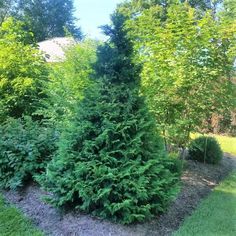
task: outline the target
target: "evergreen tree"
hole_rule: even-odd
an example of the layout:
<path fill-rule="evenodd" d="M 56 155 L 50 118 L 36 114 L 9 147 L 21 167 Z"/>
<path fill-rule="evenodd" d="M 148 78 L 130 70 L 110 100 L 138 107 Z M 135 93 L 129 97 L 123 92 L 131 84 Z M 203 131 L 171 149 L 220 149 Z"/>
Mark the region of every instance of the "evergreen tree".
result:
<path fill-rule="evenodd" d="M 76 38 L 80 40 L 82 36 L 80 28 L 76 27 L 75 22 L 76 19 L 73 15 L 74 8 L 73 5 L 73 0 L 18 0 L 18 5 L 17 10 L 14 15 L 21 20 L 28 23 L 29 28 L 33 32 L 35 37 L 37 41 L 41 41 L 49 38 L 65 36 L 67 30 L 71 34 Z"/>
<path fill-rule="evenodd" d="M 139 68 L 134 65 L 131 60 L 132 50 L 132 45 L 126 38 L 126 32 L 123 26 L 125 20 L 123 16 L 117 12 L 112 17 L 113 27 L 104 27 L 105 34 L 110 36 L 110 42 L 99 48 L 97 74 L 100 78 L 96 87 L 88 91 L 78 109 L 77 115 L 70 128 L 61 136 L 58 153 L 48 167 L 46 174 L 41 181 L 48 191 L 52 192 L 54 197 L 51 202 L 59 206 L 69 203 L 86 212 L 126 224 L 136 221 L 142 221 L 164 210 L 171 198 L 175 195 L 177 178 L 173 170 L 173 164 L 164 154 L 162 141 L 157 134 L 156 126 L 144 103 L 144 99 L 139 93 Z"/>
<path fill-rule="evenodd" d="M 0 0 L 0 27 L 4 21 L 5 20 L 12 15 L 13 11 L 16 6 L 16 1 L 14 0 Z"/>

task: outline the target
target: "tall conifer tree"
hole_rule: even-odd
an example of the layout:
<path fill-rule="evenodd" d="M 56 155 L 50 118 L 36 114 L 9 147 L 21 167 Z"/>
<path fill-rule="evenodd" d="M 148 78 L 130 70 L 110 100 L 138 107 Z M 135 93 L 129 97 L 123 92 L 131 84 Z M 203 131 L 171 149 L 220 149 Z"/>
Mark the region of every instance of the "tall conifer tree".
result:
<path fill-rule="evenodd" d="M 27 23 L 29 28 L 34 34 L 36 41 L 40 41 L 54 37 L 61 37 L 65 36 L 66 32 L 67 31 L 73 35 L 76 39 L 81 39 L 82 35 L 80 28 L 76 26 L 76 19 L 73 15 L 74 11 L 74 7 L 73 0 L 17 0 L 17 10 L 15 10 L 14 16 L 22 21 Z"/>
<path fill-rule="evenodd" d="M 105 34 L 110 37 L 110 41 L 98 50 L 97 76 L 99 77 L 98 86 L 92 90 L 88 91 L 84 99 L 80 104 L 77 114 L 71 127 L 63 134 L 59 143 L 59 151 L 49 166 L 43 181 L 43 185 L 56 196 L 51 201 L 58 206 L 70 203 L 75 205 L 80 209 L 98 216 L 120 222 L 125 224 L 146 219 L 164 210 L 170 200 L 174 195 L 177 178 L 173 172 L 173 165 L 163 152 L 163 143 L 157 134 L 157 130 L 151 115 L 148 111 L 144 102 L 144 98 L 139 94 L 139 68 L 133 64 L 131 59 L 132 51 L 132 44 L 127 40 L 124 25 L 125 17 L 117 12 L 112 17 L 112 26 L 104 27 Z"/>

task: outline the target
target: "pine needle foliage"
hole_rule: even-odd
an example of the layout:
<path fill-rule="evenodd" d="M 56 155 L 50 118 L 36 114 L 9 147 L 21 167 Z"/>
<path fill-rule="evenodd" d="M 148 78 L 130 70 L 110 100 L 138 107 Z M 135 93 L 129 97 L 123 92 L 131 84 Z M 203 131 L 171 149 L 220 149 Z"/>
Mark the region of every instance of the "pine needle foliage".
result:
<path fill-rule="evenodd" d="M 52 192 L 54 197 L 48 201 L 58 206 L 70 204 L 85 212 L 90 213 L 99 217 L 126 224 L 139 221 L 143 221 L 165 210 L 170 200 L 175 196 L 177 189 L 177 175 L 171 171 L 174 164 L 165 155 L 163 149 L 163 142 L 157 134 L 157 129 L 155 123 L 147 109 L 143 98 L 139 93 L 139 68 L 132 63 L 132 46 L 126 38 L 126 33 L 123 27 L 125 18 L 117 12 L 112 17 L 113 25 L 104 27 L 104 32 L 110 37 L 110 41 L 98 49 L 97 77 L 99 77 L 97 85 L 87 91 L 85 97 L 78 107 L 77 115 L 69 128 L 64 132 L 58 145 L 59 149 L 57 154 L 48 166 L 46 175 L 41 178 L 41 182 L 48 191 Z"/>

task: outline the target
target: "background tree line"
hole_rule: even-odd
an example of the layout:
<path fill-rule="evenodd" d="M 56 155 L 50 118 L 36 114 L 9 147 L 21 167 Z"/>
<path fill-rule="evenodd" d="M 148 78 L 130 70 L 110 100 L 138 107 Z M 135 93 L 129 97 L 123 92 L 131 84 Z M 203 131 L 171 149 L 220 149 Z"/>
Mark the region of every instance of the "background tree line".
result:
<path fill-rule="evenodd" d="M 0 0 L 0 25 L 7 17 L 11 16 L 25 23 L 25 30 L 31 31 L 34 35 L 34 37 L 37 42 L 56 37 L 65 36 L 67 32 L 77 39 L 82 39 L 82 34 L 80 28 L 75 25 L 77 20 L 74 16 L 74 11 L 73 0 Z"/>

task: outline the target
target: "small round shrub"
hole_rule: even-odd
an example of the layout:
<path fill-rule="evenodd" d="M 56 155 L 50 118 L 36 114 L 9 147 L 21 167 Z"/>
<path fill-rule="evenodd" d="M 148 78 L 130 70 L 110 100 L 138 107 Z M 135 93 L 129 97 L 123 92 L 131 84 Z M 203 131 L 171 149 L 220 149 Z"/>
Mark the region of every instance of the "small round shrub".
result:
<path fill-rule="evenodd" d="M 215 138 L 214 137 L 210 137 L 202 136 L 195 139 L 190 143 L 189 150 L 189 158 L 197 161 L 211 164 L 215 164 L 219 163 L 222 158 L 223 154 L 223 153 L 219 144 Z"/>

